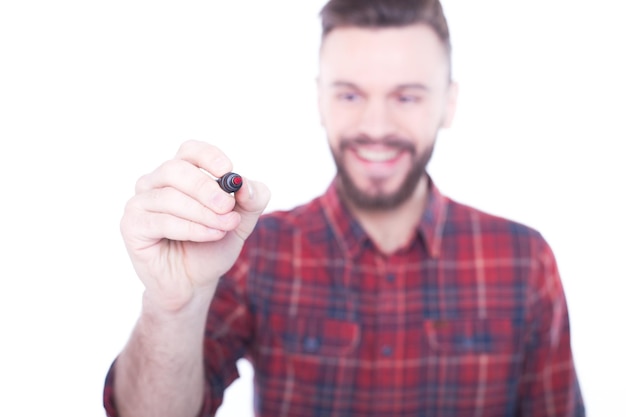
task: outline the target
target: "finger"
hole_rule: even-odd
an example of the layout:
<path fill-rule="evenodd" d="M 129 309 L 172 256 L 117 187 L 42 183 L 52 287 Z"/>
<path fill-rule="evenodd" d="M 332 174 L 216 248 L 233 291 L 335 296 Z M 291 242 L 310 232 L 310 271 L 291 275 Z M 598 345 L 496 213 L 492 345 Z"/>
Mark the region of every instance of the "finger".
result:
<path fill-rule="evenodd" d="M 236 230 L 238 235 L 245 240 L 253 230 L 257 222 L 259 217 L 265 209 L 270 199 L 270 192 L 266 185 L 260 182 L 246 179 L 244 178 L 242 187 L 239 191 L 235 193 L 235 197 L 237 204 L 235 209 L 241 216 L 241 220 L 239 225 Z"/>
<path fill-rule="evenodd" d="M 137 197 L 137 203 L 139 210 L 155 213 L 163 213 L 168 214 L 212 228 L 229 231 L 238 226 L 240 214 L 232 211 L 235 204 L 234 198 L 224 198 L 230 204 L 223 213 L 217 213 L 194 199 L 176 189 L 169 187 L 152 190 Z"/>
<path fill-rule="evenodd" d="M 135 197 L 128 202 L 121 222 L 122 234 L 130 240 L 143 242 L 140 246 L 165 238 L 173 240 L 204 242 L 222 238 L 227 232 L 237 227 L 240 222 L 240 214 L 235 212 L 220 215 L 212 212 L 183 194 L 174 190 L 160 189 L 153 192 L 157 194 L 171 194 L 171 198 L 157 198 L 147 193 Z"/>
<path fill-rule="evenodd" d="M 232 161 L 218 148 L 205 142 L 191 140 L 183 143 L 180 147 L 175 158 L 184 160 L 197 167 L 205 170 L 214 177 L 218 178 L 229 172 L 233 169 Z"/>
<path fill-rule="evenodd" d="M 165 213 L 159 213 L 145 212 L 140 216 L 134 216 L 131 221 L 122 221 L 122 234 L 131 242 L 135 242 L 139 250 L 143 245 L 149 246 L 162 239 L 166 239 L 177 241 L 207 242 L 220 240 L 226 235 L 226 231 L 208 227 L 200 224 Z M 127 226 L 130 222 L 133 226 L 131 232 Z"/>
<path fill-rule="evenodd" d="M 235 204 L 233 197 L 228 194 L 223 192 L 215 180 L 192 164 L 187 161 L 176 159 L 172 159 L 164 163 L 153 172 L 142 177 L 137 181 L 135 189 L 137 194 L 150 193 L 155 189 L 168 188 L 172 188 L 178 190 L 212 210 L 218 213 L 225 213 L 232 210 Z"/>

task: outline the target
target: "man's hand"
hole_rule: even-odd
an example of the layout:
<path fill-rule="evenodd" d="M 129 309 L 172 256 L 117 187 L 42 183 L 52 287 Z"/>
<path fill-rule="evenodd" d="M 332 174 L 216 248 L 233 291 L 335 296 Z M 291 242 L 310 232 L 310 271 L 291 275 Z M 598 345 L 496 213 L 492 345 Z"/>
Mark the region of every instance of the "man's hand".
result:
<path fill-rule="evenodd" d="M 270 192 L 264 184 L 245 179 L 242 188 L 233 195 L 224 192 L 209 174 L 218 178 L 232 170 L 232 163 L 219 149 L 206 143 L 190 141 L 183 144 L 174 158 L 137 181 L 135 196 L 128 201 L 121 223 L 121 231 L 128 251 L 136 272 L 146 288 L 145 296 L 153 303 L 169 311 L 175 311 L 185 306 L 197 292 L 212 291 L 220 277 L 232 266 L 269 200 Z"/>

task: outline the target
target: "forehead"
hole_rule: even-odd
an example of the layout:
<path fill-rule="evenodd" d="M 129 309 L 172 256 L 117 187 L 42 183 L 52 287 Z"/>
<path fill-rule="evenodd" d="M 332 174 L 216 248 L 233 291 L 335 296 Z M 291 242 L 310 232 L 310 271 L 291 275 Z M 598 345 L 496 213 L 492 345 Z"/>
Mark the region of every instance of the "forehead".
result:
<path fill-rule="evenodd" d="M 320 78 L 331 83 L 337 80 L 354 82 L 358 84 L 371 84 L 423 82 L 435 83 L 439 79 L 447 80 L 448 62 L 445 47 L 434 31 L 428 25 L 418 24 L 412 26 L 388 28 L 369 28 L 343 27 L 334 29 L 323 40 L 320 52 Z"/>

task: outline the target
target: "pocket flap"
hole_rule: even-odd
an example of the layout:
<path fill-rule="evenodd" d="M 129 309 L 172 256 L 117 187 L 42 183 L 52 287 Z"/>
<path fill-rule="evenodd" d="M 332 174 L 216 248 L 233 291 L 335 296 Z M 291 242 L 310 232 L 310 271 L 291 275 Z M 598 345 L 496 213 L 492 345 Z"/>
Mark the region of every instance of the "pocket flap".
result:
<path fill-rule="evenodd" d="M 304 317 L 273 316 L 270 320 L 270 325 L 273 332 L 278 332 L 286 350 L 292 353 L 326 356 L 341 356 L 351 353 L 357 347 L 360 336 L 360 330 L 357 323 L 348 321 L 329 318 L 323 318 L 319 319 Z"/>
<path fill-rule="evenodd" d="M 451 353 L 492 353 L 510 351 L 516 342 L 515 332 L 513 326 L 512 320 L 508 319 L 459 319 L 455 320 L 427 320 L 426 325 L 426 331 L 429 344 L 432 350 Z"/>

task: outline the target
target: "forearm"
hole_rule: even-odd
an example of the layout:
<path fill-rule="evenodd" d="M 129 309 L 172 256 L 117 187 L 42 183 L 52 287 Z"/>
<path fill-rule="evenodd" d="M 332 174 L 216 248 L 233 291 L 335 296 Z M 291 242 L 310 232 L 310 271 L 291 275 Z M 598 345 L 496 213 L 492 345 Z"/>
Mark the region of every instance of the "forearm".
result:
<path fill-rule="evenodd" d="M 115 362 L 115 373 L 114 398 L 121 417 L 138 417 L 142 416 L 159 417 L 171 416 L 190 417 L 196 416 L 201 407 L 204 393 L 203 338 L 206 315 L 214 290 L 214 288 L 194 297 L 190 303 L 177 312 L 165 312 L 160 309 L 145 296 L 141 315 L 127 345 Z"/>

